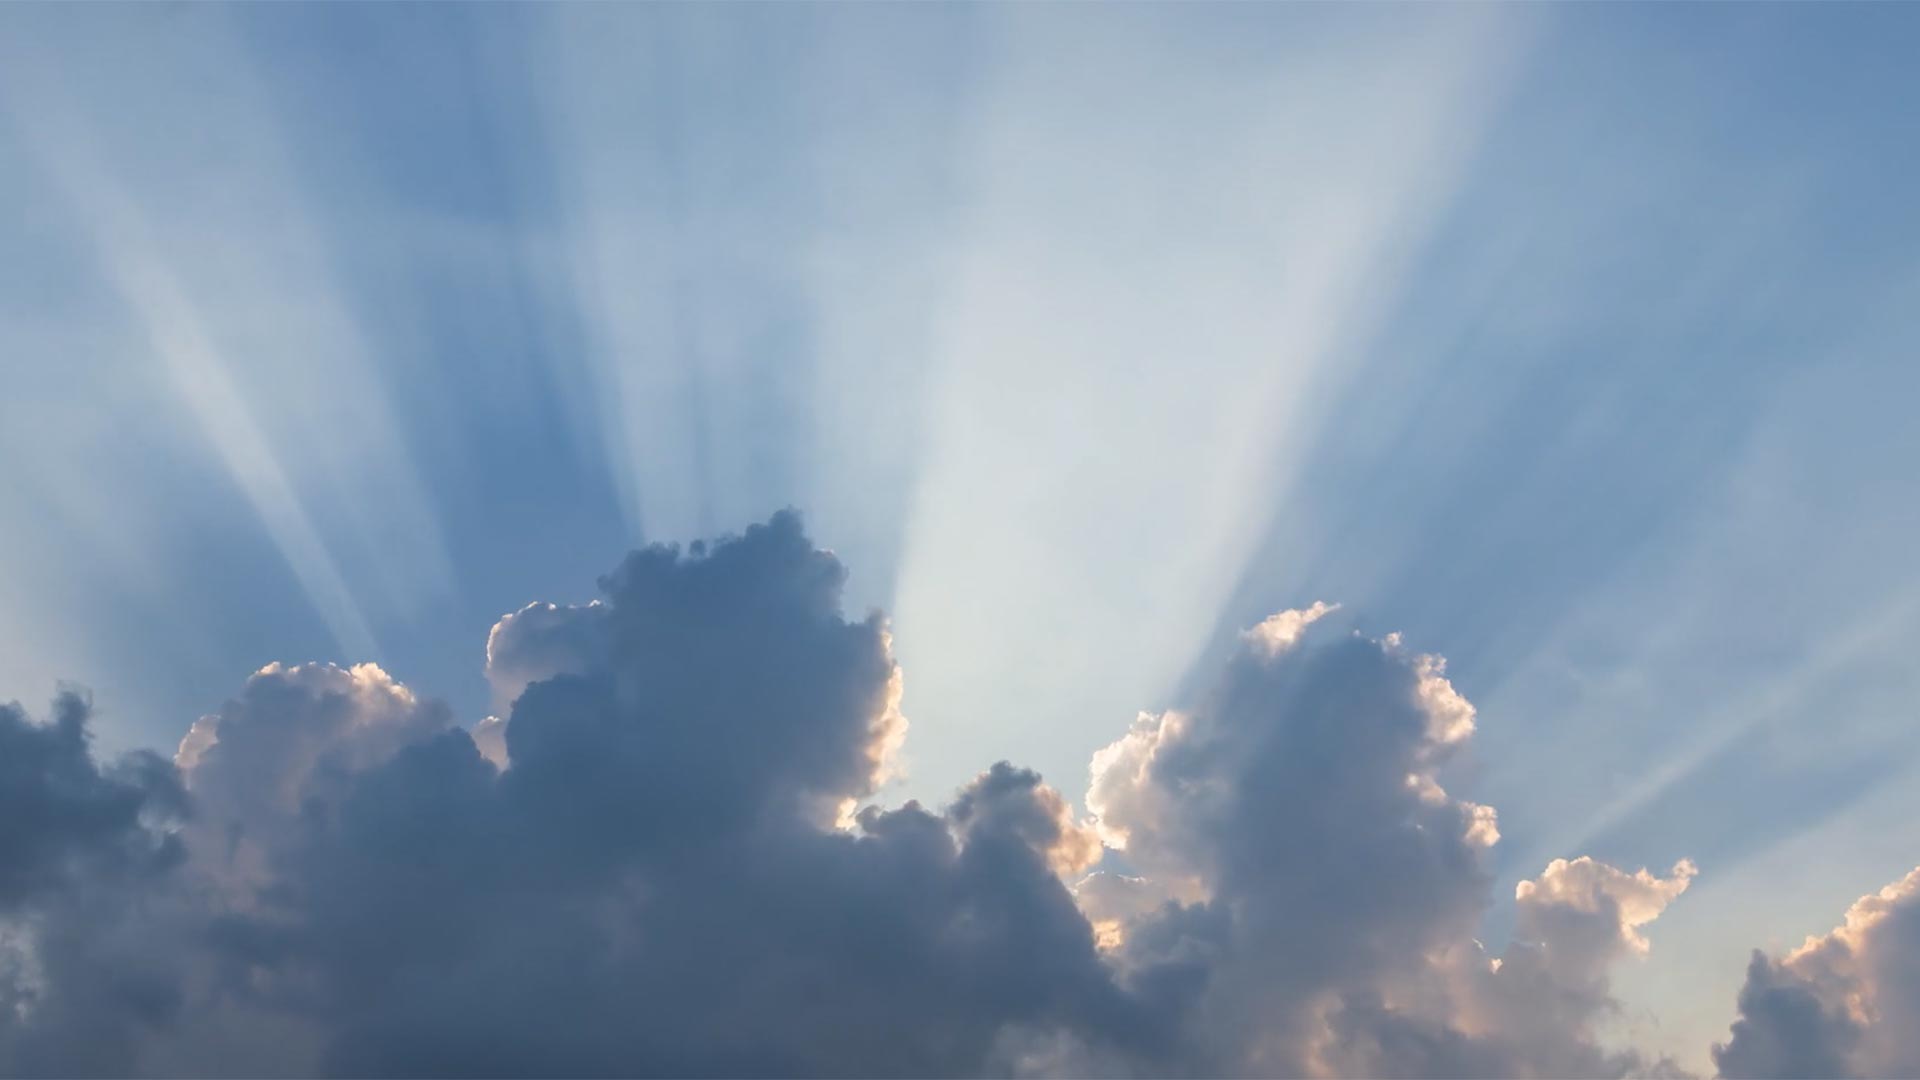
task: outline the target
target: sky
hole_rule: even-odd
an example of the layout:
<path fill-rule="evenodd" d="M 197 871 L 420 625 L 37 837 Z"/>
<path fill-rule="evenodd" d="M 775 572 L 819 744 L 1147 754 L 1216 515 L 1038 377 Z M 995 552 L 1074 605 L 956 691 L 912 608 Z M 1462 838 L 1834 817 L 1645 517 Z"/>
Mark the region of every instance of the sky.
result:
<path fill-rule="evenodd" d="M 157 5 L 0 7 L 0 703 L 0 950 L 0 1073 L 1424 1075 L 1888 1075 L 1919 1070 L 1920 836 L 1920 423 L 1920 218 L 1913 74 L 1920 10 L 1903 5 Z"/>

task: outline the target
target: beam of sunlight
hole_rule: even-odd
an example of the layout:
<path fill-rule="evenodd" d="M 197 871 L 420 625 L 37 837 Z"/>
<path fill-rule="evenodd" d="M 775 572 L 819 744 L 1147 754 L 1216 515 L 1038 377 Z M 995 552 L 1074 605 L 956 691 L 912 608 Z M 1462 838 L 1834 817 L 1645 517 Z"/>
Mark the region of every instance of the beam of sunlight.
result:
<path fill-rule="evenodd" d="M 1907 640 L 1920 620 L 1920 586 L 1892 595 L 1839 630 L 1813 636 L 1814 646 L 1799 663 L 1763 680 L 1695 722 L 1680 745 L 1662 752 L 1656 764 L 1588 817 L 1578 831 L 1539 848 L 1532 862 L 1540 862 L 1552 852 L 1584 852 L 1600 837 L 1691 779 L 1701 768 L 1754 731 L 1786 717 L 1806 714 L 1823 683 L 1897 640 Z"/>
<path fill-rule="evenodd" d="M 70 116 L 60 137 L 38 124 L 34 129 L 36 147 L 73 202 L 76 220 L 84 224 L 102 265 L 139 320 L 153 353 L 167 366 L 171 377 L 238 486 L 242 489 L 345 656 L 378 658 L 379 650 L 368 622 L 264 435 L 205 332 L 200 314 L 154 251 L 141 213 L 90 160 Z M 45 103 L 51 96 L 42 89 L 37 99 Z"/>
<path fill-rule="evenodd" d="M 1284 506 L 1293 452 L 1308 436 L 1347 351 L 1366 339 L 1399 289 L 1403 268 L 1442 209 L 1501 88 L 1519 37 L 1511 23 L 1453 11 L 1422 36 L 1327 30 L 1282 9 L 1215 9 L 1209 15 L 1236 27 L 1159 24 L 1150 10 L 1081 24 L 1048 9 L 1017 12 L 970 124 L 967 226 L 936 324 L 927 460 L 918 478 L 896 595 L 910 714 L 917 720 L 914 769 L 934 790 L 962 779 L 943 763 L 1019 753 L 1072 789 L 1100 732 L 1169 690 L 1269 517 Z M 1258 41 L 1244 53 L 1219 45 L 1223 39 Z M 1068 49 L 1059 35 L 1088 35 Z"/>
<path fill-rule="evenodd" d="M 749 450 L 756 403 L 777 400 L 767 384 L 784 370 L 764 349 L 780 292 L 763 257 L 767 231 L 792 226 L 754 203 L 735 204 L 728 170 L 755 154 L 774 155 L 775 147 L 752 147 L 731 124 L 713 122 L 716 111 L 751 126 L 765 125 L 778 104 L 764 94 L 730 92 L 721 69 L 699 62 L 720 47 L 729 22 L 667 9 L 553 9 L 544 22 L 561 226 L 582 333 L 582 355 L 558 361 L 570 373 L 574 410 L 597 435 L 635 538 L 687 540 L 737 526 L 763 513 L 768 486 Z"/>
<path fill-rule="evenodd" d="M 139 235 L 131 220 L 121 219 L 113 230 L 115 249 L 106 255 L 111 273 L 140 316 L 155 352 L 165 360 L 175 381 L 238 484 L 243 489 L 345 656 L 375 658 L 381 654 L 367 621 L 266 439 L 207 339 L 196 312 L 162 265 L 125 238 Z"/>
<path fill-rule="evenodd" d="M 779 9 L 746 18 L 720 9 L 552 8 L 542 11 L 531 55 L 553 155 L 557 245 L 580 347 L 556 350 L 555 363 L 585 450 L 604 461 L 635 539 L 686 540 L 738 527 L 787 502 L 804 509 L 814 535 L 846 558 L 855 605 L 887 604 L 920 443 L 927 346 L 940 285 L 956 249 L 958 182 L 954 176 L 976 13 L 967 10 Z"/>
<path fill-rule="evenodd" d="M 1920 582 L 1862 578 L 1861 568 L 1898 565 L 1913 544 L 1920 521 L 1908 512 L 1917 490 L 1907 462 L 1920 442 L 1901 422 L 1914 379 L 1901 347 L 1864 348 L 1856 328 L 1801 351 L 1809 360 L 1747 407 L 1740 451 L 1689 506 L 1684 524 L 1638 553 L 1512 664 L 1513 677 L 1496 680 L 1479 699 L 1488 717 L 1507 717 L 1511 736 L 1488 747 L 1490 795 L 1540 826 L 1507 864 L 1518 875 L 1544 860 L 1609 847 L 1685 844 L 1687 853 L 1717 867 L 1754 855 L 1765 832 L 1712 811 L 1726 785 L 1758 768 L 1809 826 L 1877 782 L 1900 745 L 1896 702 L 1917 688 L 1909 665 L 1900 663 L 1900 644 L 1920 620 Z M 1832 434 L 1839 416 L 1852 425 L 1845 436 Z M 1821 779 L 1851 769 L 1845 785 Z"/>
<path fill-rule="evenodd" d="M 44 41 L 19 40 L 4 56 L 11 112 L 30 159 L 56 180 L 73 223 L 138 323 L 143 342 L 118 363 L 133 366 L 157 359 L 199 429 L 260 519 L 347 660 L 377 656 L 373 624 L 381 617 L 408 616 L 451 586 L 451 566 L 434 509 L 343 289 L 333 280 L 318 222 L 307 204 L 244 41 L 234 31 L 235 12 L 186 12 L 194 33 L 143 36 L 148 12 L 127 20 L 49 20 Z M 135 81 L 144 87 L 137 110 L 121 110 L 113 91 Z M 38 49 L 66 35 L 85 36 L 88 48 Z M 73 476 L 74 484 L 112 484 L 112 477 Z M 49 59 L 55 55 L 84 58 L 57 68 Z"/>

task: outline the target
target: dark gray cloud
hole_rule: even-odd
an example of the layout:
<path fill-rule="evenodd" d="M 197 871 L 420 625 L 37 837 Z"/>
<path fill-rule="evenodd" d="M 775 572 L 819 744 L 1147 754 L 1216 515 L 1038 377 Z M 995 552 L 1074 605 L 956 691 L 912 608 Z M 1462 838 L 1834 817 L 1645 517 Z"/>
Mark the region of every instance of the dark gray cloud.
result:
<path fill-rule="evenodd" d="M 86 728 L 90 705 L 78 693 L 64 692 L 55 700 L 50 723 L 35 724 L 18 704 L 0 704 L 0 915 L 104 877 L 141 876 L 164 869 L 182 855 L 178 841 L 157 827 L 182 811 L 185 802 L 172 768 L 152 753 L 137 753 L 102 768 L 90 753 Z"/>
<path fill-rule="evenodd" d="M 1438 658 L 1336 629 L 1325 604 L 1268 618 L 1191 707 L 1147 716 L 1095 757 L 1088 823 L 1034 773 L 1002 762 L 981 773 L 941 809 L 870 804 L 907 727 L 885 622 L 841 614 L 842 567 L 787 513 L 716 544 L 638 551 L 602 581 L 604 600 L 584 607 L 529 606 L 502 619 L 489 640 L 489 674 L 507 711 L 472 732 L 375 666 L 269 665 L 185 737 L 173 763 L 145 754 L 103 767 L 88 754 L 84 703 L 65 696 L 47 726 L 0 711 L 0 1071 L 26 1073 L 448 1075 L 1630 1075 L 1672 1068 L 1609 1043 L 1611 968 L 1650 947 L 1641 930 L 1687 887 L 1693 866 L 1630 873 L 1586 858 L 1555 861 L 1517 890 L 1513 942 L 1495 956 L 1473 938 L 1491 901 L 1485 850 L 1499 838 L 1493 811 L 1450 794 L 1442 782 L 1476 725 Z M 1872 1070 L 1912 1050 L 1836 1005 L 1868 986 L 1876 1009 L 1913 1014 L 1907 894 L 1892 889 L 1826 944 L 1778 962 L 1758 958 L 1722 1067 L 1730 1073 Z"/>
<path fill-rule="evenodd" d="M 70 691 L 55 701 L 50 722 L 36 725 L 17 704 L 0 706 L 0 1065 L 24 1074 L 59 1071 L 122 1072 L 134 1062 L 132 1041 L 140 1030 L 166 1025 L 180 1005 L 169 966 L 154 963 L 138 932 L 141 904 L 149 888 L 181 863 L 186 850 L 172 829 L 185 811 L 185 798 L 171 764 L 151 753 L 137 753 L 103 766 L 90 753 L 87 730 L 89 704 Z"/>
<path fill-rule="evenodd" d="M 958 795 L 950 810 L 855 808 L 872 793 L 903 733 L 899 677 L 880 618 L 849 622 L 840 615 L 841 566 L 809 543 L 791 514 L 721 544 L 637 552 L 603 582 L 605 603 L 584 609 L 532 608 L 505 619 L 491 639 L 490 669 L 521 673 L 502 732 L 509 767 L 500 771 L 439 707 L 420 702 L 376 668 L 270 667 L 183 743 L 180 761 L 203 814 L 193 825 L 195 888 L 215 897 L 191 1011 L 222 1030 L 264 1024 L 283 1032 L 278 1059 L 250 1046 L 247 1071 L 383 1074 L 941 1074 L 1009 1071 L 1031 1033 L 1071 1030 L 1130 1055 L 1142 1038 L 1137 1005 L 1115 985 L 1060 874 L 1084 871 L 1099 845 L 1034 773 L 997 765 Z M 227 1069 L 184 1046 L 156 1048 L 199 1071 Z M 182 1041 L 219 1035 L 181 1025 Z"/>

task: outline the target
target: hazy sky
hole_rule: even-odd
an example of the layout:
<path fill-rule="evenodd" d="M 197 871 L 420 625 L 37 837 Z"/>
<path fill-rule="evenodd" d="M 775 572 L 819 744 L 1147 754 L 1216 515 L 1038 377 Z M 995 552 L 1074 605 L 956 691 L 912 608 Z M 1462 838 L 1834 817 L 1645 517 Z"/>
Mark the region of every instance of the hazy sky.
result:
<path fill-rule="evenodd" d="M 1756 948 L 1778 956 L 1920 862 L 1920 423 L 1920 110 L 1920 9 L 1904 5 L 6 6 L 0 13 L 0 694 L 39 716 L 64 679 L 91 688 L 95 755 L 174 745 L 269 662 L 372 663 L 468 728 L 512 704 L 488 673 L 489 628 L 530 603 L 585 604 L 630 548 L 735 534 L 789 506 L 846 570 L 847 626 L 885 610 L 910 733 L 886 776 L 802 787 L 884 805 L 943 806 L 995 760 L 1035 769 L 1083 817 L 1093 755 L 1146 713 L 1238 698 L 1243 631 L 1278 611 L 1338 603 L 1322 624 L 1446 658 L 1445 675 L 1478 712 L 1472 745 L 1433 767 L 1455 800 L 1498 807 L 1500 841 L 1482 853 L 1492 899 L 1470 910 L 1491 945 L 1535 925 L 1514 887 L 1561 857 L 1654 871 L 1648 952 L 1613 972 L 1610 1041 L 1710 1072 Z M 768 1054 L 714 1067 L 860 1072 L 865 1061 Z M 619 639 L 516 681 L 599 670 Z M 333 1055 L 327 1069 L 407 1072 L 410 1060 Z M 1260 1073 L 1291 1057 L 1181 1058 Z M 1899 963 L 1919 1015 L 1920 932 Z M 651 1060 L 696 1071 L 713 1063 L 684 1048 Z M 1909 1045 L 1843 1067 L 1897 1070 Z M 939 1073 L 948 1060 L 873 1057 Z"/>

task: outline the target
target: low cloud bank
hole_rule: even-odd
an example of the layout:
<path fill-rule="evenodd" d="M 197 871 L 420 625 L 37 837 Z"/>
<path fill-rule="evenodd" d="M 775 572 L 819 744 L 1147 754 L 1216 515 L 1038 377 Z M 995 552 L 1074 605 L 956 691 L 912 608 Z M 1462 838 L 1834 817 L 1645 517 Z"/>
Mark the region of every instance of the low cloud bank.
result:
<path fill-rule="evenodd" d="M 103 765 L 88 751 L 86 701 L 63 695 L 45 725 L 0 708 L 0 1068 L 17 1074 L 682 1075 L 1644 1075 L 1674 1068 L 1607 1041 L 1610 969 L 1648 951 L 1647 926 L 1686 890 L 1695 868 L 1626 871 L 1584 858 L 1557 860 L 1517 890 L 1514 940 L 1495 954 L 1473 938 L 1492 899 L 1485 850 L 1499 839 L 1496 813 L 1446 791 L 1443 770 L 1470 743 L 1476 717 L 1436 657 L 1334 628 L 1327 604 L 1279 614 L 1249 632 L 1212 687 L 1186 708 L 1142 717 L 1094 757 L 1088 821 L 1031 771 L 996 763 L 940 808 L 872 803 L 907 729 L 885 621 L 841 614 L 842 569 L 787 513 L 714 544 L 637 551 L 602 581 L 604 600 L 582 607 L 535 604 L 501 619 L 486 646 L 499 714 L 466 728 L 375 666 L 270 665 L 186 734 L 173 761 L 145 753 Z M 1915 1072 L 1917 876 L 1857 904 L 1842 928 L 1780 961 L 1756 955 L 1729 1042 L 1713 1053 L 1728 1076 Z"/>

